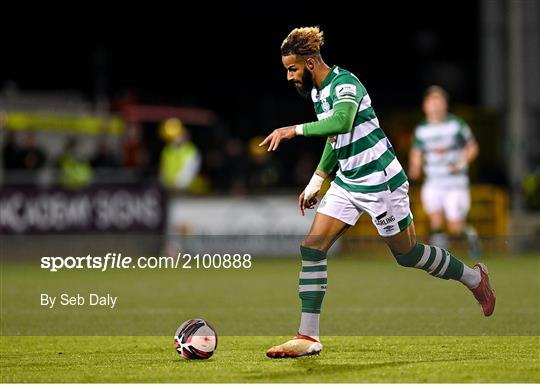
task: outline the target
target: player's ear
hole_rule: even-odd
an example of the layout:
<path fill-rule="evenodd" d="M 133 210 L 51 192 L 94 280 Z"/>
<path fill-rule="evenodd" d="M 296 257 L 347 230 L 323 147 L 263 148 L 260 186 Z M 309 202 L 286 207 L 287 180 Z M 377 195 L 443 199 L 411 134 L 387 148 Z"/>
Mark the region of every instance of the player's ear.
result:
<path fill-rule="evenodd" d="M 313 72 L 315 66 L 315 62 L 313 58 L 309 57 L 310 58 L 307 58 L 305 62 L 306 64 L 307 69 L 311 72 Z"/>

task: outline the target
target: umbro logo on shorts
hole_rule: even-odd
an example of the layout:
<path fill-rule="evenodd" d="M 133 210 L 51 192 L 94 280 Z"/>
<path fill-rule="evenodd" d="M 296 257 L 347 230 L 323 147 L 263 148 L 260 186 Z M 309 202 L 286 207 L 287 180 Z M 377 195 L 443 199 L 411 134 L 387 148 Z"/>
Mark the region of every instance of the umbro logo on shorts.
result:
<path fill-rule="evenodd" d="M 395 221 L 395 219 L 394 215 L 392 215 L 384 219 L 382 219 L 376 218 L 376 224 L 380 226 L 388 224 Z"/>

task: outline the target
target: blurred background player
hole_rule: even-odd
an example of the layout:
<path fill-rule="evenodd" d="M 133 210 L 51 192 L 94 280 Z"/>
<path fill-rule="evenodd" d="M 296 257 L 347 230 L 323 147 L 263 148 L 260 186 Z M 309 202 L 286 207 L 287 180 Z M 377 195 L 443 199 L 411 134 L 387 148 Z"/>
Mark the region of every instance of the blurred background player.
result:
<path fill-rule="evenodd" d="M 425 180 L 422 187 L 421 198 L 424 209 L 428 216 L 432 233 L 430 243 L 448 249 L 448 239 L 444 231 L 445 225 L 448 232 L 453 238 L 466 238 L 469 244 L 471 258 L 478 258 L 479 254 L 478 237 L 474 228 L 466 223 L 466 219 L 471 203 L 469 187 L 468 166 L 477 156 L 479 151 L 477 143 L 468 125 L 460 118 L 448 112 L 448 94 L 443 88 L 433 85 L 425 91 L 423 102 L 423 110 L 426 118 L 414 130 L 413 146 L 410 152 L 409 167 L 409 178 L 414 181 L 420 178 L 422 166 L 425 174 Z"/>
<path fill-rule="evenodd" d="M 189 134 L 181 120 L 177 118 L 170 118 L 161 123 L 159 130 L 160 138 L 166 142 L 161 152 L 159 168 L 159 178 L 162 185 L 168 190 L 186 192 L 197 188 L 197 175 L 201 167 L 201 156 L 199 151 L 193 142 L 189 140 Z M 189 233 L 189 229 L 182 225 L 170 230 L 164 245 L 163 253 L 171 257 L 176 255 L 178 250 L 182 250 L 181 236 L 185 235 Z"/>
<path fill-rule="evenodd" d="M 160 128 L 160 135 L 163 140 L 167 142 L 161 153 L 160 162 L 160 180 L 164 187 L 169 189 L 186 190 L 191 186 L 201 167 L 201 157 L 198 149 L 189 139 L 188 133 L 182 122 L 176 118 L 171 118 L 163 122 Z"/>
<path fill-rule="evenodd" d="M 435 277 L 459 281 L 467 287 L 481 305 L 485 316 L 491 316 L 495 306 L 494 292 L 490 287 L 487 269 L 482 263 L 471 268 L 443 248 L 417 242 L 414 224 L 409 205 L 408 180 L 390 142 L 381 128 L 366 89 L 354 74 L 335 65 L 331 67 L 326 64 L 320 54 L 320 49 L 324 42 L 323 32 L 317 27 L 294 28 L 281 45 L 282 63 L 286 70 L 288 82 L 303 96 L 312 100 L 319 121 L 284 127 L 275 130 L 261 142 L 260 146 L 268 145 L 268 151 L 275 151 L 281 142 L 298 136 L 326 137 L 326 146 L 313 176 L 298 200 L 301 213 L 317 205 L 317 196 L 325 179 L 338 167 L 337 175 L 320 204 L 309 232 L 300 247 L 302 266 L 299 279 L 299 294 L 301 301 L 301 320 L 297 335 L 292 339 L 269 349 L 266 354 L 271 358 L 296 357 L 318 353 L 323 349 L 318 336 L 322 302 L 327 288 L 327 251 L 366 211 L 400 266 L 421 269 Z M 455 164 L 456 171 L 464 166 Z"/>

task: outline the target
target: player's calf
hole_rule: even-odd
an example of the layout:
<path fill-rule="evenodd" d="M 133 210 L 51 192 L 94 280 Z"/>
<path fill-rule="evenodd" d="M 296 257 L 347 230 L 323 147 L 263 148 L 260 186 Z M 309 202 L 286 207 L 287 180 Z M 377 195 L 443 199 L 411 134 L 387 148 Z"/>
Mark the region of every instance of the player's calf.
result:
<path fill-rule="evenodd" d="M 461 280 L 466 265 L 452 255 L 446 250 L 437 246 L 431 246 L 418 243 L 408 252 L 404 254 L 394 254 L 396 260 L 401 266 L 418 268 L 423 270 L 436 277 L 447 279 Z M 480 280 L 479 274 L 474 274 L 477 279 L 470 282 L 467 279 L 464 283 L 468 286 L 471 285 L 471 287 L 476 286 Z"/>
<path fill-rule="evenodd" d="M 487 272 L 484 265 L 482 265 L 483 269 L 477 265 L 472 269 L 446 250 L 437 246 L 433 246 L 418 243 L 408 252 L 404 254 L 393 253 L 399 265 L 406 267 L 418 268 L 424 270 L 435 277 L 460 281 L 468 287 L 482 306 L 485 315 L 488 316 L 492 313 L 495 305 L 494 292 L 489 283 Z"/>
<path fill-rule="evenodd" d="M 302 267 L 299 278 L 299 296 L 301 300 L 302 307 L 301 320 L 299 330 L 299 334 L 317 338 L 319 335 L 319 326 L 321 307 L 327 287 L 327 263 L 326 252 L 301 245 Z"/>

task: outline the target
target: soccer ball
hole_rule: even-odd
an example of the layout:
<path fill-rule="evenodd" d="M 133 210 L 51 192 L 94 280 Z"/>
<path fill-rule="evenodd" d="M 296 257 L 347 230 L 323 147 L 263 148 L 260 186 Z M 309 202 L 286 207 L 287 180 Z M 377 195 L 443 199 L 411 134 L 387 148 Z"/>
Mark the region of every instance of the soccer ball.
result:
<path fill-rule="evenodd" d="M 174 341 L 174 345 L 178 353 L 185 359 L 206 359 L 210 358 L 217 347 L 217 334 L 214 329 L 209 323 L 202 319 L 190 319 L 181 324 L 175 334 Z"/>

